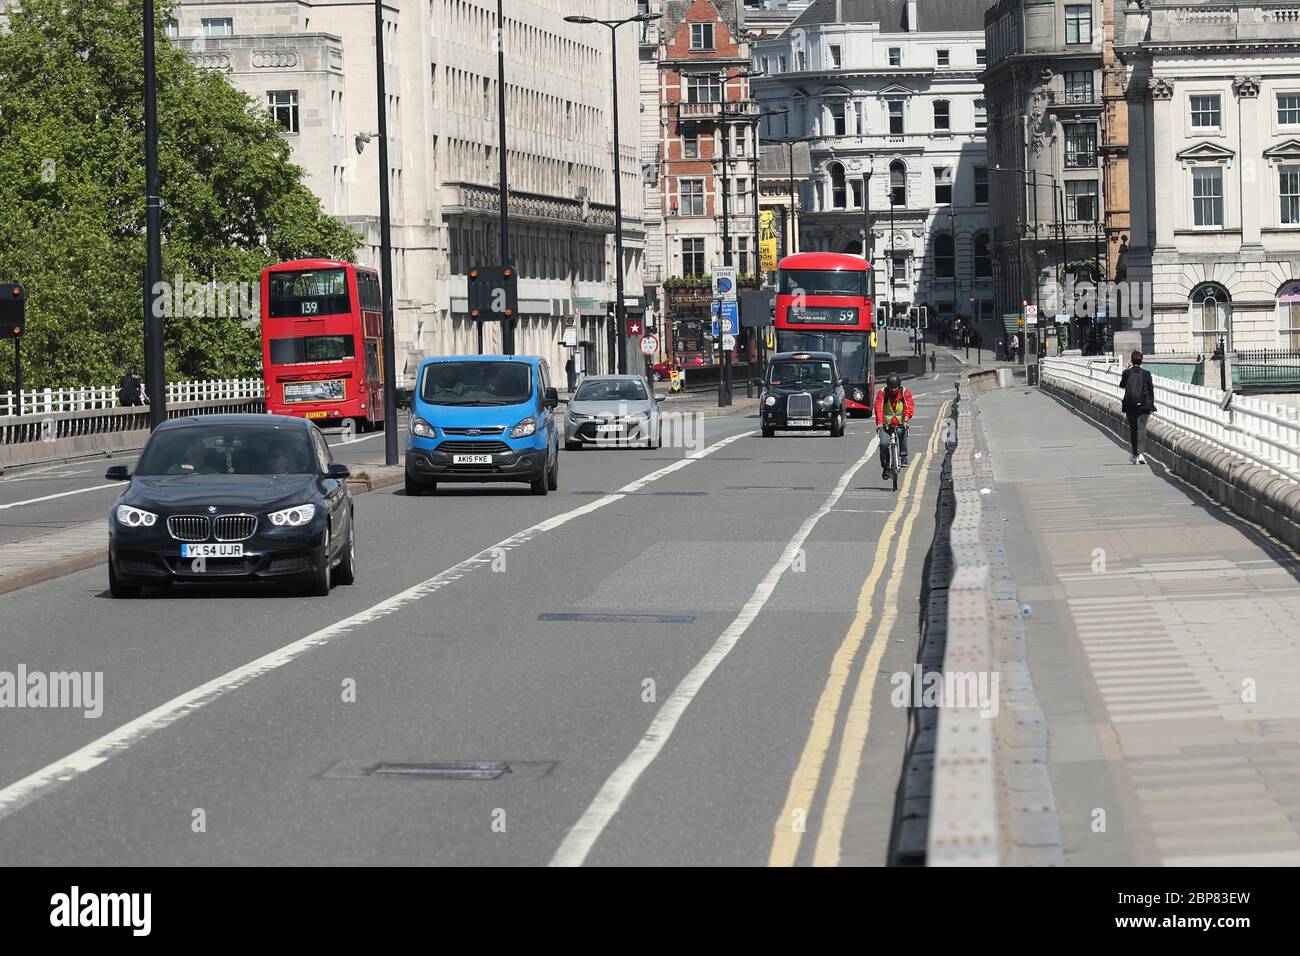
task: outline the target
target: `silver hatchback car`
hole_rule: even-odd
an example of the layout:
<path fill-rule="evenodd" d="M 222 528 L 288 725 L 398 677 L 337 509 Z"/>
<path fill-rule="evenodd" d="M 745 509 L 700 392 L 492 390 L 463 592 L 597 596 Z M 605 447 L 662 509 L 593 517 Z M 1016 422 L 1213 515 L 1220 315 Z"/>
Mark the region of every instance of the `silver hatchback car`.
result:
<path fill-rule="evenodd" d="M 656 396 L 643 375 L 590 375 L 582 380 L 569 403 L 565 418 L 565 450 L 577 450 L 586 445 L 601 447 L 634 447 L 657 448 L 661 445 L 659 404 L 665 398 Z"/>

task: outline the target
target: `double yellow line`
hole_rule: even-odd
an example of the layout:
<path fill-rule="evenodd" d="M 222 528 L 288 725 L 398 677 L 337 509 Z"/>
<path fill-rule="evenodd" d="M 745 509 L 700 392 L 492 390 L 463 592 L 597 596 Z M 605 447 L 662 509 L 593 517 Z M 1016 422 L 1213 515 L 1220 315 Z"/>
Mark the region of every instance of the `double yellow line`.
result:
<path fill-rule="evenodd" d="M 885 593 L 883 610 L 845 716 L 844 729 L 823 812 L 813 862 L 817 866 L 838 866 L 845 818 L 851 803 L 862 752 L 870 727 L 872 696 L 880 664 L 897 612 L 897 598 L 908 554 L 912 527 L 920 508 L 923 489 L 936 452 L 950 403 L 945 401 L 937 417 L 921 467 L 908 471 L 896 505 L 882 528 L 871 571 L 859 592 L 854 620 L 832 660 L 828 677 L 815 710 L 812 726 L 775 827 L 769 866 L 793 866 L 803 840 L 803 822 L 809 819 L 821 782 L 823 766 L 834 734 L 841 703 L 855 661 L 874 614 L 873 597 L 886 565 L 896 529 L 902 519 L 902 529 Z"/>

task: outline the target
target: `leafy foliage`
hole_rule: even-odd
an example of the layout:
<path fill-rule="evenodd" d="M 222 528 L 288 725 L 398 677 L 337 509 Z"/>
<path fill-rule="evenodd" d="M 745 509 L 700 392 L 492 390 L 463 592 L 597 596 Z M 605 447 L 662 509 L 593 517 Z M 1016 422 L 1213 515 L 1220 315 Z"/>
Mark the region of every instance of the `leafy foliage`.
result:
<path fill-rule="evenodd" d="M 29 296 L 23 354 L 25 387 L 112 383 L 127 363 L 143 364 L 145 197 L 143 122 L 143 34 L 138 0 L 24 0 L 0 35 L 0 279 L 24 282 Z M 290 159 L 290 148 L 269 113 L 217 73 L 198 70 L 166 38 L 163 25 L 171 16 L 170 2 L 162 0 L 156 30 L 164 268 L 165 280 L 255 282 L 264 265 L 309 255 L 352 260 L 359 241 L 352 229 L 325 213 Z M 259 350 L 257 329 L 244 327 L 239 317 L 168 317 L 165 331 L 168 378 L 224 377 L 250 373 Z M 9 378 L 13 345 L 0 343 L 0 375 Z"/>

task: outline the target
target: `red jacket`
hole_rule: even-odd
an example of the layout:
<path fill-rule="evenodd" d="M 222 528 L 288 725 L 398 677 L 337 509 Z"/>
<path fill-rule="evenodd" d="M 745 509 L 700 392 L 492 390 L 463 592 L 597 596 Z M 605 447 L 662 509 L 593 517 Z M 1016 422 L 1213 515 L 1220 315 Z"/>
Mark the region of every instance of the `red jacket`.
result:
<path fill-rule="evenodd" d="M 889 420 L 885 420 L 885 389 L 881 388 L 876 395 L 874 415 L 877 427 L 882 427 L 897 422 L 897 416 L 891 416 Z M 904 423 L 914 415 L 915 407 L 913 396 L 908 389 L 904 386 L 901 391 L 904 408 Z"/>

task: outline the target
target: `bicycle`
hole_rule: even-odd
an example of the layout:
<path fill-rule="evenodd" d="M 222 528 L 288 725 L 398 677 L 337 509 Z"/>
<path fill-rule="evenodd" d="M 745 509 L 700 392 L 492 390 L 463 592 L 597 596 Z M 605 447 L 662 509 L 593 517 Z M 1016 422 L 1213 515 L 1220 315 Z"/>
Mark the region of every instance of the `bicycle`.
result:
<path fill-rule="evenodd" d="M 885 429 L 889 436 L 889 459 L 890 463 L 889 470 L 894 491 L 898 491 L 898 477 L 901 469 L 899 443 L 896 436 L 896 432 L 906 428 L 906 426 L 893 424 L 885 427 Z"/>

